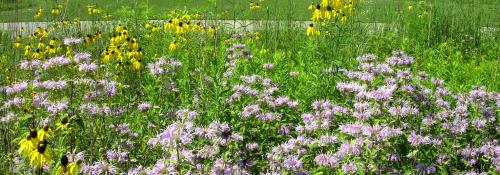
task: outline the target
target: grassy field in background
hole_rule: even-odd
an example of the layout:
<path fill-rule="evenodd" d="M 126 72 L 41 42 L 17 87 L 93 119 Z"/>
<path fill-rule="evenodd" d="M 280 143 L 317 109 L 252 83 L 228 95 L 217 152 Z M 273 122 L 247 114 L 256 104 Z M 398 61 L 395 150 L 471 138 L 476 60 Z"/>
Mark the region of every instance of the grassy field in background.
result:
<path fill-rule="evenodd" d="M 495 67 L 498 63 L 497 59 L 491 57 L 498 53 L 498 44 L 494 44 L 498 36 L 498 32 L 485 33 L 481 31 L 483 27 L 498 27 L 499 15 L 495 10 L 499 7 L 499 2 L 494 0 L 484 0 L 471 2 L 467 0 L 454 0 L 432 1 L 432 5 L 422 9 L 415 8 L 410 14 L 408 8 L 412 1 L 414 6 L 418 1 L 388 0 L 366 0 L 358 7 L 359 13 L 353 20 L 353 26 L 343 30 L 349 31 L 337 37 L 339 50 L 323 57 L 335 56 L 341 59 L 347 59 L 368 51 L 378 54 L 389 53 L 391 49 L 398 48 L 405 50 L 411 54 L 418 56 L 420 68 L 439 75 L 450 81 L 458 84 L 465 83 L 465 87 L 452 86 L 459 89 L 466 89 L 475 84 L 493 83 L 493 89 L 500 89 L 500 85 L 491 80 L 496 78 Z M 93 5 L 103 9 L 105 13 L 111 13 L 112 17 L 104 20 L 116 19 L 167 19 L 168 14 L 175 9 L 202 12 L 207 19 L 214 19 L 309 20 L 311 15 L 307 8 L 310 1 L 278 0 L 261 2 L 262 9 L 256 11 L 249 8 L 249 1 L 233 0 L 219 0 L 212 2 L 205 0 L 149 0 L 145 1 L 129 0 L 93 0 L 89 1 L 73 0 L 71 1 L 60 1 L 68 4 L 63 9 L 63 16 L 69 19 L 78 17 L 82 20 L 103 20 L 100 16 L 91 16 L 87 14 L 87 5 Z M 18 6 L 23 8 L 18 10 L 19 15 L 14 15 L 15 11 L 3 11 L 1 21 L 53 21 L 52 17 L 48 9 L 54 6 L 54 1 L 47 2 L 40 0 L 19 0 Z M 301 29 L 291 29 L 283 31 L 261 31 L 266 38 L 265 45 L 274 49 L 297 49 L 299 43 L 306 39 L 298 37 L 303 34 Z M 374 33 L 367 33 L 355 24 L 361 22 L 373 22 L 392 23 L 396 25 L 397 31 L 387 29 Z M 453 60 L 445 55 L 437 55 L 443 59 L 428 59 L 436 54 L 437 49 L 440 53 L 446 51 L 454 54 Z M 427 10 L 433 14 L 430 20 L 422 20 L 417 17 L 423 10 Z M 39 19 L 33 19 L 34 9 L 45 8 L 45 14 Z M 341 61 L 340 67 L 350 65 L 349 61 Z M 15 4 L 1 0 L 3 4 Z M 2 9 L 8 9 L 6 5 Z M 442 47 L 448 45 L 454 47 Z M 457 74 L 462 76 L 453 76 Z"/>
<path fill-rule="evenodd" d="M 118 19 L 126 15 L 150 19 L 165 19 L 170 11 L 176 9 L 205 12 L 210 15 L 206 18 L 229 19 L 290 20 L 310 20 L 311 14 L 307 9 L 311 1 L 307 0 L 267 0 L 259 4 L 263 7 L 259 10 L 250 10 L 249 5 L 250 1 L 246 0 L 149 0 L 142 1 L 136 0 L 92 0 L 88 1 L 78 0 L 72 0 L 70 1 L 58 1 L 67 4 L 63 11 L 65 17 L 71 19 L 78 17 L 82 20 L 94 20 L 86 11 L 87 5 L 95 5 L 106 13 L 112 14 L 111 19 Z M 474 21 L 482 26 L 493 26 L 498 27 L 500 19 L 498 11 L 500 6 L 500 2 L 495 0 L 479 0 L 475 1 L 465 0 L 441 0 L 437 1 L 432 1 L 432 6 L 427 8 L 430 12 L 433 9 L 447 9 L 439 12 L 449 17 L 455 19 L 457 23 L 463 20 Z M 52 19 L 49 14 L 56 1 L 34 0 L 20 0 L 16 3 L 9 2 L 10 0 L 0 0 L 3 5 L 0 9 L 1 18 L 0 22 L 15 21 L 44 21 Z M 363 0 L 363 13 L 359 19 L 363 22 L 380 22 L 385 23 L 393 21 L 399 18 L 400 14 L 406 10 L 410 4 L 415 4 L 419 1 L 395 0 Z M 43 17 L 36 19 L 33 17 L 35 13 L 40 8 L 45 9 L 45 13 Z M 18 10 L 12 10 L 16 8 L 17 3 Z"/>

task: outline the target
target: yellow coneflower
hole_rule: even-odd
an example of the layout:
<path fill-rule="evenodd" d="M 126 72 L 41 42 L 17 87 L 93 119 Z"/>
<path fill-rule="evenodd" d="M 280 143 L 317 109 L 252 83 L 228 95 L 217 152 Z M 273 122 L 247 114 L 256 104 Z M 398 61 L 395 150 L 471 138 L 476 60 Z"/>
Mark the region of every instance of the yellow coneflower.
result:
<path fill-rule="evenodd" d="M 43 14 L 43 9 L 41 8 L 39 8 L 36 13 L 35 12 L 34 18 L 38 18 L 42 16 Z"/>
<path fill-rule="evenodd" d="M 19 41 L 15 41 L 17 42 L 14 42 L 13 46 L 14 48 L 18 48 L 22 47 L 22 45 Z"/>
<path fill-rule="evenodd" d="M 324 11 L 324 15 L 323 15 L 326 21 L 327 19 L 327 21 L 331 20 L 332 16 L 334 15 L 333 8 L 330 6 L 326 6 L 326 11 Z"/>
<path fill-rule="evenodd" d="M 170 32 L 175 31 L 175 23 L 174 25 L 173 20 L 169 20 L 165 25 L 165 30 L 172 31 Z"/>
<path fill-rule="evenodd" d="M 211 38 L 215 37 L 216 30 L 214 26 L 211 26 L 209 27 L 207 33 L 208 31 L 209 36 L 213 37 Z"/>
<path fill-rule="evenodd" d="M 60 14 L 60 10 L 59 6 L 55 6 L 57 7 L 53 7 L 51 11 L 52 14 L 56 15 Z"/>
<path fill-rule="evenodd" d="M 87 7 L 87 11 L 90 16 L 92 13 L 93 8 L 96 8 L 93 6 L 88 5 Z"/>
<path fill-rule="evenodd" d="M 60 121 L 56 123 L 56 130 L 64 131 L 68 130 L 69 120 L 67 117 L 63 117 L 63 118 L 59 120 Z"/>
<path fill-rule="evenodd" d="M 254 4 L 253 0 L 251 3 L 250 1 L 249 7 L 250 5 L 250 9 L 255 10 L 259 9 L 262 7 L 258 4 L 260 3 L 255 2 Z"/>
<path fill-rule="evenodd" d="M 342 12 L 342 17 L 341 15 L 340 20 L 343 24 L 344 23 L 347 21 L 347 17 L 344 12 L 343 14 Z"/>
<path fill-rule="evenodd" d="M 40 49 L 36 49 L 35 52 L 33 52 L 31 56 L 34 58 L 39 58 L 43 55 L 42 54 Z"/>
<path fill-rule="evenodd" d="M 38 130 L 38 132 L 37 139 L 40 140 L 47 140 L 47 138 L 51 138 L 53 137 L 53 133 L 51 128 L 47 126 L 46 126 L 42 129 Z"/>
<path fill-rule="evenodd" d="M 30 162 L 30 164 L 35 166 L 39 168 L 43 166 L 45 164 L 49 164 L 51 160 L 52 152 L 47 146 L 47 143 L 42 141 L 42 142 L 39 143 L 36 150 L 31 151 L 29 158 Z"/>
<path fill-rule="evenodd" d="M 84 44 L 89 44 L 93 42 L 95 40 L 92 35 L 88 34 L 84 37 Z"/>
<path fill-rule="evenodd" d="M 181 34 L 185 32 L 184 27 L 184 23 L 183 22 L 179 22 L 178 25 L 177 27 L 176 25 L 175 33 L 177 34 Z"/>
<path fill-rule="evenodd" d="M 313 24 L 309 24 L 308 28 L 307 26 L 307 32 L 306 30 L 307 36 L 316 36 L 320 35 L 320 31 L 316 29 L 315 29 Z"/>
<path fill-rule="evenodd" d="M 107 13 L 103 15 L 103 18 L 108 19 L 106 18 L 111 18 L 113 16 L 111 14 Z"/>
<path fill-rule="evenodd" d="M 146 23 L 145 26 L 146 29 L 151 29 L 155 26 L 149 23 Z"/>
<path fill-rule="evenodd" d="M 175 41 L 171 41 L 173 42 L 170 42 L 169 46 L 169 50 L 172 51 L 176 50 L 178 47 L 178 43 Z"/>
<path fill-rule="evenodd" d="M 187 21 L 191 20 L 191 15 L 187 14 L 185 14 L 181 16 L 180 19 L 183 20 Z"/>
<path fill-rule="evenodd" d="M 319 22 L 322 18 L 321 6 L 319 5 L 320 4 L 316 5 L 316 7 L 313 13 L 313 15 L 311 19 L 314 22 Z"/>
<path fill-rule="evenodd" d="M 127 39 L 128 48 L 135 51 L 136 50 L 139 48 L 139 44 L 136 38 L 131 38 Z"/>
<path fill-rule="evenodd" d="M 410 3 L 407 8 L 409 10 L 407 11 L 412 11 L 413 7 L 412 3 L 411 5 Z"/>
<path fill-rule="evenodd" d="M 78 18 L 74 18 L 72 21 L 73 24 L 78 24 L 80 21 L 81 20 L 77 17 Z"/>
<path fill-rule="evenodd" d="M 101 39 L 102 37 L 102 32 L 98 31 L 95 33 L 95 36 L 97 39 Z"/>
<path fill-rule="evenodd" d="M 133 57 L 130 61 L 132 63 L 132 67 L 136 70 L 139 70 L 141 67 L 141 63 L 139 61 L 134 58 Z"/>
<path fill-rule="evenodd" d="M 308 7 L 308 11 L 309 10 L 313 11 L 315 8 L 315 3 L 313 2 L 312 1 Z"/>
<path fill-rule="evenodd" d="M 36 130 L 31 130 L 27 137 L 23 138 L 19 143 L 19 153 L 26 157 L 28 157 L 32 150 L 33 151 L 35 149 L 39 142 L 40 141 L 36 138 L 38 134 Z"/>
<path fill-rule="evenodd" d="M 30 44 L 29 44 L 25 46 L 24 49 L 24 55 L 26 56 L 30 55 L 32 49 L 32 45 Z"/>
<path fill-rule="evenodd" d="M 353 14 L 354 10 L 354 8 L 353 1 L 351 1 L 353 0 L 349 1 L 348 7 L 349 11 L 349 14 Z"/>
<path fill-rule="evenodd" d="M 255 32 L 254 34 L 254 38 L 257 40 L 261 39 L 260 38 L 260 34 L 261 36 L 260 32 Z"/>
<path fill-rule="evenodd" d="M 47 53 L 49 54 L 53 54 L 58 53 L 56 52 L 60 50 L 60 47 L 57 47 L 53 45 L 48 45 L 46 49 Z"/>
<path fill-rule="evenodd" d="M 97 8 L 98 7 L 92 6 L 87 6 L 87 11 L 89 15 L 91 15 L 98 14 L 102 12 L 102 10 Z"/>
<path fill-rule="evenodd" d="M 322 0 L 321 5 L 321 6 L 325 7 L 329 6 L 329 0 Z"/>
<path fill-rule="evenodd" d="M 429 15 L 429 11 L 426 9 L 425 9 L 422 15 L 423 16 L 425 17 Z"/>
<path fill-rule="evenodd" d="M 56 175 L 78 175 L 80 161 L 76 162 L 71 162 L 70 164 L 68 157 L 65 155 L 64 154 L 61 158 L 61 164 L 58 168 L 56 172 Z"/>
<path fill-rule="evenodd" d="M 191 29 L 191 26 L 189 21 L 188 21 L 182 26 L 183 30 L 183 31 L 187 32 L 188 31 Z"/>
<path fill-rule="evenodd" d="M 43 42 L 40 42 L 37 44 L 37 48 L 41 48 L 45 47 L 45 44 Z"/>
<path fill-rule="evenodd" d="M 57 40 L 54 38 L 53 38 L 49 40 L 48 44 L 51 45 L 56 45 L 57 44 Z"/>
<path fill-rule="evenodd" d="M 17 36 L 15 41 L 14 42 L 13 46 L 15 47 L 13 48 L 21 48 L 22 45 L 21 42 L 22 39 L 21 36 Z"/>
<path fill-rule="evenodd" d="M 73 55 L 72 48 L 70 47 L 68 47 L 66 52 L 65 55 L 69 57 L 71 57 Z"/>
<path fill-rule="evenodd" d="M 161 27 L 154 26 L 151 30 L 153 32 L 160 32 L 161 31 Z"/>
<path fill-rule="evenodd" d="M 343 1 L 341 0 L 334 0 L 334 1 L 333 5 L 334 9 L 341 9 L 343 6 Z"/>
<path fill-rule="evenodd" d="M 35 32 L 35 36 L 40 38 L 44 38 L 48 36 L 48 32 L 45 28 L 37 27 L 36 31 Z"/>
<path fill-rule="evenodd" d="M 204 32 L 203 27 L 199 21 L 197 24 L 196 22 L 196 24 L 192 26 L 192 30 L 194 31 L 198 31 L 203 32 L 203 30 Z"/>

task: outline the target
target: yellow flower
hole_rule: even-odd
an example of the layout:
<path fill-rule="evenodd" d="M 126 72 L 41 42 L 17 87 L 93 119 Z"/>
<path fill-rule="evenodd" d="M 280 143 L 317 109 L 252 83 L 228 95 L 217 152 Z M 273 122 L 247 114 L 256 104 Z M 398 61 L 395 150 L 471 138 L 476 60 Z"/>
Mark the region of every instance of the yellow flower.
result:
<path fill-rule="evenodd" d="M 191 16 L 188 14 L 184 14 L 181 18 L 181 20 L 186 20 L 187 21 L 191 20 Z"/>
<path fill-rule="evenodd" d="M 89 34 L 87 34 L 84 38 L 84 44 L 89 44 L 95 41 L 94 36 L 93 36 Z"/>
<path fill-rule="evenodd" d="M 46 126 L 42 129 L 38 130 L 38 134 L 37 139 L 40 140 L 46 140 L 46 138 L 51 138 L 53 137 L 53 133 L 51 128 L 47 126 Z"/>
<path fill-rule="evenodd" d="M 41 8 L 36 11 L 38 12 L 36 12 L 34 17 L 37 18 L 41 17 L 43 14 L 43 9 Z"/>
<path fill-rule="evenodd" d="M 102 32 L 98 31 L 95 33 L 96 38 L 98 38 L 98 39 L 102 38 Z"/>
<path fill-rule="evenodd" d="M 60 120 L 57 124 L 56 122 L 56 130 L 66 131 L 68 129 L 69 121 L 67 117 L 65 117 L 61 119 Z"/>
<path fill-rule="evenodd" d="M 74 162 L 72 162 L 66 165 L 62 164 L 57 168 L 56 175 L 78 175 L 79 168 L 80 168 L 78 164 Z"/>
<path fill-rule="evenodd" d="M 73 53 L 71 47 L 68 47 L 66 54 L 66 56 L 70 57 L 71 55 L 72 57 Z"/>
<path fill-rule="evenodd" d="M 36 130 L 32 130 L 27 137 L 22 139 L 19 143 L 19 153 L 25 156 L 26 157 L 28 157 L 32 150 L 33 151 L 35 149 L 39 142 L 39 141 L 37 138 L 37 132 Z"/>
<path fill-rule="evenodd" d="M 329 5 L 329 0 L 322 0 L 321 5 L 325 7 Z"/>
<path fill-rule="evenodd" d="M 105 18 L 111 18 L 113 16 L 111 14 L 107 13 L 102 17 Z"/>
<path fill-rule="evenodd" d="M 328 10 L 324 11 L 324 15 L 323 15 L 326 21 L 327 19 L 327 21 L 331 20 L 332 17 L 334 13 L 332 8 L 331 6 L 327 6 L 327 9 Z"/>
<path fill-rule="evenodd" d="M 342 8 L 343 4 L 343 1 L 341 0 L 334 0 L 334 1 L 333 5 L 334 9 L 338 9 Z"/>
<path fill-rule="evenodd" d="M 134 59 L 133 58 L 132 65 L 134 69 L 138 70 L 142 67 L 141 66 L 140 62 L 139 62 Z"/>
<path fill-rule="evenodd" d="M 15 47 L 13 48 L 19 48 L 23 45 L 19 42 L 15 42 L 13 46 Z"/>
<path fill-rule="evenodd" d="M 315 9 L 315 3 L 313 2 L 312 1 L 308 7 L 308 10 L 312 10 L 311 11 Z"/>
<path fill-rule="evenodd" d="M 89 15 L 98 14 L 102 12 L 102 10 L 97 8 L 94 6 L 87 6 L 87 10 Z"/>
<path fill-rule="evenodd" d="M 249 7 L 250 5 L 250 9 L 255 10 L 262 8 L 261 7 L 259 4 L 259 3 L 250 2 Z"/>
<path fill-rule="evenodd" d="M 343 13 L 341 17 L 340 16 L 340 20 L 343 24 L 344 23 L 347 21 L 347 16 Z"/>
<path fill-rule="evenodd" d="M 128 43 L 128 48 L 132 50 L 137 50 L 139 47 L 139 43 L 138 43 L 136 38 L 127 38 L 127 43 L 128 41 L 127 45 Z"/>
<path fill-rule="evenodd" d="M 320 31 L 316 29 L 315 29 L 313 24 L 309 24 L 308 28 L 307 26 L 307 32 L 306 30 L 307 36 L 316 36 L 320 35 Z"/>
<path fill-rule="evenodd" d="M 51 158 L 52 154 L 50 149 L 47 147 L 46 143 L 39 143 L 37 149 L 32 151 L 31 152 L 29 157 L 30 163 L 30 164 L 40 168 L 41 166 L 45 164 L 49 164 L 52 159 Z"/>
<path fill-rule="evenodd" d="M 173 20 L 169 20 L 165 25 L 165 30 L 168 30 L 172 32 L 173 31 L 175 31 L 175 23 L 174 25 Z"/>
<path fill-rule="evenodd" d="M 203 32 L 203 30 L 204 32 L 203 27 L 199 21 L 198 23 L 192 26 L 192 30 L 195 31 L 199 31 Z"/>
<path fill-rule="evenodd" d="M 186 28 L 186 27 L 189 28 L 189 27 L 188 25 L 183 23 L 184 22 L 179 22 L 177 27 L 176 25 L 175 33 L 177 34 L 181 34 L 187 31 Z"/>
<path fill-rule="evenodd" d="M 425 17 L 429 15 L 429 11 L 426 9 L 423 13 L 422 15 Z"/>
<path fill-rule="evenodd" d="M 407 8 L 408 8 L 409 12 L 410 11 L 413 9 L 413 5 L 411 4 L 409 4 Z"/>
<path fill-rule="evenodd" d="M 316 8 L 313 13 L 313 15 L 311 19 L 313 22 L 317 22 L 321 20 L 322 18 L 322 13 L 320 9 L 321 9 L 321 6 L 318 4 L 316 7 Z"/>
<path fill-rule="evenodd" d="M 191 27 L 189 21 L 182 26 L 182 27 L 184 31 L 189 31 Z"/>
<path fill-rule="evenodd" d="M 211 37 L 215 37 L 216 30 L 215 27 L 211 26 L 208 28 L 208 33 Z"/>
<path fill-rule="evenodd" d="M 61 12 L 60 11 L 59 7 L 53 7 L 51 11 L 52 14 L 57 15 Z"/>
<path fill-rule="evenodd" d="M 178 43 L 176 41 L 172 41 L 169 45 L 169 50 L 172 51 L 176 50 L 178 47 Z"/>
<path fill-rule="evenodd" d="M 261 35 L 260 32 L 255 32 L 254 36 L 256 40 L 259 40 Z"/>

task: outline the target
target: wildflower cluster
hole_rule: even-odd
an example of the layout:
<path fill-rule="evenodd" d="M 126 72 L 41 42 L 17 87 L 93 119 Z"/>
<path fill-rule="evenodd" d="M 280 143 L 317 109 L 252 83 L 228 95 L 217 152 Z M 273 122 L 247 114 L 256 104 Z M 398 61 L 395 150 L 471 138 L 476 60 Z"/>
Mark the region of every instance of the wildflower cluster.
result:
<path fill-rule="evenodd" d="M 255 2 L 251 1 L 249 4 L 250 9 L 253 10 L 258 10 L 262 8 L 261 5 L 262 2 L 263 4 L 264 0 L 259 0 Z"/>
<path fill-rule="evenodd" d="M 142 48 L 140 47 L 138 38 L 130 36 L 128 30 L 126 26 L 117 25 L 115 28 L 115 32 L 109 40 L 109 44 L 103 52 L 103 62 L 107 64 L 114 65 L 119 69 L 132 69 L 137 70 L 141 69 L 144 65 L 142 58 L 143 55 Z"/>
<path fill-rule="evenodd" d="M 339 21 L 341 23 L 345 23 L 350 15 L 354 15 L 355 7 L 354 0 L 323 0 L 319 3 L 311 2 L 308 8 L 312 13 L 311 19 L 312 23 L 307 27 L 307 36 L 316 36 L 321 34 L 318 28 L 318 24 L 323 26 L 331 22 L 335 22 Z"/>
<path fill-rule="evenodd" d="M 341 70 L 351 81 L 337 83 L 337 89 L 345 100 L 337 103 L 327 100 L 318 100 L 312 103 L 313 112 L 302 113 L 302 123 L 295 127 L 298 136 L 290 139 L 286 142 L 273 148 L 267 155 L 271 172 L 279 173 L 285 170 L 297 173 L 325 171 L 352 174 L 363 172 L 400 174 L 404 172 L 412 172 L 424 174 L 433 174 L 438 172 L 459 173 L 469 173 L 478 172 L 489 173 L 500 170 L 498 160 L 499 154 L 492 150 L 498 149 L 496 128 L 498 116 L 492 111 L 499 108 L 499 94 L 486 91 L 479 86 L 468 93 L 453 94 L 444 85 L 442 80 L 431 78 L 423 72 L 415 74 L 403 67 L 413 64 L 413 59 L 400 51 L 395 51 L 392 56 L 387 58 L 382 62 L 374 55 L 369 54 L 358 57 L 359 68 L 353 71 Z M 312 164 L 306 163 L 312 155 L 314 158 Z M 431 88 L 424 85 L 431 83 Z M 479 138 L 476 133 L 483 133 Z"/>
<path fill-rule="evenodd" d="M 282 32 L 273 33 L 257 30 L 239 33 L 225 33 L 216 26 L 208 26 L 200 14 L 177 11 L 170 14 L 168 21 L 126 21 L 111 22 L 111 28 L 80 29 L 79 19 L 67 20 L 62 4 L 54 4 L 51 13 L 60 21 L 27 35 L 23 33 L 13 39 L 12 48 L 1 47 L 9 52 L 0 54 L 0 122 L 3 142 L 0 146 L 6 153 L 0 161 L 0 171 L 12 174 L 54 174 L 58 175 L 103 174 L 155 175 L 162 174 L 264 174 L 268 175 L 283 174 L 495 174 L 500 171 L 499 119 L 500 94 L 477 85 L 468 92 L 455 91 L 443 81 L 418 70 L 414 65 L 417 60 L 402 51 L 393 51 L 384 59 L 370 53 L 357 57 L 352 68 L 325 67 L 331 60 L 312 60 L 317 56 L 326 57 L 330 54 L 314 48 L 324 48 L 319 41 L 317 46 L 288 49 L 287 43 L 262 42 L 261 38 L 279 40 Z M 307 29 L 307 35 L 316 36 L 327 33 L 324 29 L 347 21 L 354 15 L 358 0 L 323 0 L 311 5 L 313 23 Z M 88 6 L 86 11 L 92 19 L 105 12 L 96 6 Z M 252 10 L 263 9 L 263 0 L 255 1 L 249 3 Z M 287 30 L 292 43 L 305 36 L 293 37 L 294 30 Z M 356 51 L 341 47 L 340 52 Z M 412 11 L 420 8 L 418 4 L 413 4 Z M 340 48 L 334 42 L 331 48 Z"/>
<path fill-rule="evenodd" d="M 425 0 L 420 0 L 417 2 L 413 1 L 409 1 L 407 2 L 407 6 L 406 8 L 408 12 L 409 13 L 413 14 L 413 13 L 417 15 L 417 17 L 421 18 L 429 16 L 430 11 L 429 10 L 431 6 L 430 2 L 429 2 Z"/>

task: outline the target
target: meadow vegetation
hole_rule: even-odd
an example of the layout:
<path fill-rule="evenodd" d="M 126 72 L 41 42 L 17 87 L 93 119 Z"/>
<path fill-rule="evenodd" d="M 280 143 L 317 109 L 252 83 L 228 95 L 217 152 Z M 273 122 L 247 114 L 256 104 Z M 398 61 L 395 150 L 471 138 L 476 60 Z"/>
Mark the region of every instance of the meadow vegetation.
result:
<path fill-rule="evenodd" d="M 27 33 L 25 29 L 0 32 L 0 152 L 0 173 L 7 174 L 305 174 L 496 174 L 500 171 L 499 119 L 500 111 L 500 81 L 499 2 L 494 0 L 469 1 L 465 0 L 324 0 L 310 1 L 280 0 L 257 0 L 251 1 L 231 0 L 134 1 L 130 0 L 52 1 L 2 0 L 1 22 L 38 21 L 50 22 L 50 26 Z M 217 20 L 239 21 L 244 20 L 268 21 L 266 26 L 242 31 L 223 27 Z M 81 21 L 115 21 L 111 26 L 94 25 L 85 31 L 79 26 Z M 294 25 L 299 21 L 305 25 Z"/>

